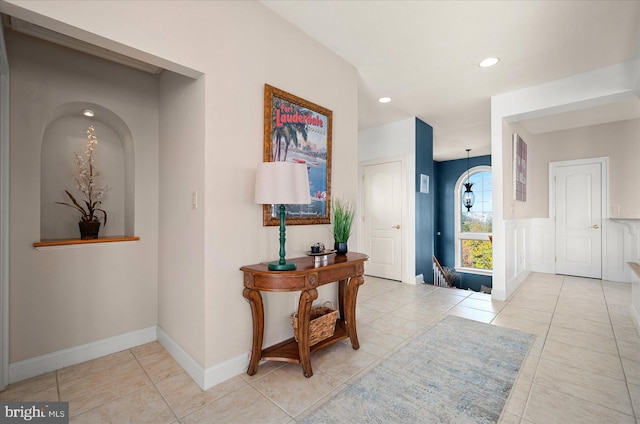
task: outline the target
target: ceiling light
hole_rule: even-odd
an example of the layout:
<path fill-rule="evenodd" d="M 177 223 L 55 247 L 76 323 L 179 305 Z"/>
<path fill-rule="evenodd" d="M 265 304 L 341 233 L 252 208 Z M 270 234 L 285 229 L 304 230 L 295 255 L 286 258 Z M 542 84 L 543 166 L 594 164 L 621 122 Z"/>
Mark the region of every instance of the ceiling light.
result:
<path fill-rule="evenodd" d="M 377 100 L 381 103 L 388 103 L 392 100 L 391 99 L 390 97 L 382 97 Z"/>
<path fill-rule="evenodd" d="M 479 63 L 479 66 L 485 68 L 493 66 L 497 64 L 500 60 L 499 58 L 495 57 L 490 57 L 483 60 Z"/>
<path fill-rule="evenodd" d="M 89 109 L 84 109 L 82 112 L 83 115 L 87 117 L 93 117 L 95 116 L 95 112 L 93 110 Z"/>

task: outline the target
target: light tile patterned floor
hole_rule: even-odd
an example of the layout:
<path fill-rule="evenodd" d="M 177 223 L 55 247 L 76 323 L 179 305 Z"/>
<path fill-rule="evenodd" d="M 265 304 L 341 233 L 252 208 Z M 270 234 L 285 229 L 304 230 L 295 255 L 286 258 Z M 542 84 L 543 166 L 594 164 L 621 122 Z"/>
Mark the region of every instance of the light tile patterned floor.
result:
<path fill-rule="evenodd" d="M 631 285 L 547 274 L 531 274 L 509 302 L 492 301 L 489 295 L 425 285 L 415 286 L 369 277 L 360 289 L 357 314 L 361 350 L 353 351 L 346 340 L 311 356 L 315 376 L 305 379 L 298 365 L 269 362 L 261 365 L 256 376 L 239 375 L 203 393 L 198 387 L 157 342 L 151 343 L 14 384 L 0 394 L 0 400 L 64 400 L 70 402 L 71 423 L 287 423 L 294 423 L 417 335 L 446 315 L 450 314 L 537 334 L 538 338 L 524 364 L 501 418 L 501 424 L 640 423 L 640 339 L 631 319 L 629 308 Z"/>

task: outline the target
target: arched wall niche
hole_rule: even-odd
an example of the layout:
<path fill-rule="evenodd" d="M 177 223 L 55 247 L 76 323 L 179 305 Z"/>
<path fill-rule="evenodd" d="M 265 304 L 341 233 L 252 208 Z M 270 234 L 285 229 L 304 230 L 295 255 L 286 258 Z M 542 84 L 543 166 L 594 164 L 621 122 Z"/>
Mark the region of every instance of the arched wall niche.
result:
<path fill-rule="evenodd" d="M 40 234 L 42 240 L 69 239 L 79 239 L 78 223 L 80 214 L 69 207 L 57 204 L 54 202 L 70 202 L 64 190 L 68 190 L 79 201 L 83 196 L 77 189 L 73 176 L 77 174 L 75 154 L 83 155 L 86 150 L 88 126 L 93 125 L 98 143 L 96 150 L 96 165 L 100 173 L 99 186 L 108 186 L 101 206 L 108 212 L 108 221 L 106 226 L 101 226 L 99 236 L 133 236 L 135 232 L 134 187 L 134 152 L 132 135 L 128 126 L 117 114 L 105 107 L 91 102 L 69 102 L 56 107 L 50 114 L 43 127 L 41 150 L 41 188 L 40 193 L 41 205 Z M 94 117 L 86 117 L 81 113 L 85 109 L 92 109 L 95 113 Z"/>

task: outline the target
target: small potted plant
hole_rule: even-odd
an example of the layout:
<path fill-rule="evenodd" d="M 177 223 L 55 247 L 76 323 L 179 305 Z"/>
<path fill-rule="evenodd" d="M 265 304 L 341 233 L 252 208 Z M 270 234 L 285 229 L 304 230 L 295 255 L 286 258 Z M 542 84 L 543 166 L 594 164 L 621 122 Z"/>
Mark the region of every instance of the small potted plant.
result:
<path fill-rule="evenodd" d="M 83 156 L 74 153 L 76 159 L 77 175 L 73 177 L 77 184 L 77 188 L 85 197 L 79 201 L 67 190 L 64 190 L 72 203 L 60 202 L 55 203 L 70 207 L 80 212 L 80 216 L 79 227 L 81 235 L 81 239 L 97 239 L 101 222 L 99 221 L 101 217 L 106 227 L 107 219 L 107 214 L 105 210 L 99 207 L 105 191 L 107 187 L 97 187 L 97 180 L 99 173 L 95 165 L 95 149 L 97 145 L 97 139 L 95 135 L 93 126 L 89 126 L 87 133 L 87 148 Z"/>
<path fill-rule="evenodd" d="M 352 233 L 352 226 L 355 216 L 355 207 L 349 202 L 344 201 L 340 199 L 335 199 L 332 205 L 332 216 L 334 240 L 334 247 L 338 255 L 345 255 L 348 250 L 347 242 Z"/>

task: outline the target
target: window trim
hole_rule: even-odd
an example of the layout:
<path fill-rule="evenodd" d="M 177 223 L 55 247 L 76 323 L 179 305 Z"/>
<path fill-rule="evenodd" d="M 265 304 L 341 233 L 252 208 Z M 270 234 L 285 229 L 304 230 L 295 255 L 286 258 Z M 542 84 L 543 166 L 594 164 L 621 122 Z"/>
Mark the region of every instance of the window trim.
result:
<path fill-rule="evenodd" d="M 455 223 L 454 231 L 455 251 L 455 267 L 456 271 L 473 274 L 492 276 L 494 270 L 488 270 L 463 267 L 461 261 L 461 240 L 479 240 L 490 241 L 489 237 L 493 233 L 472 233 L 460 231 L 461 221 L 461 216 L 460 212 L 462 207 L 461 197 L 463 188 L 463 184 L 467 181 L 467 175 L 471 175 L 482 172 L 488 172 L 492 173 L 492 167 L 487 165 L 479 165 L 469 169 L 469 171 L 465 170 L 458 179 L 455 186 L 454 195 L 455 207 L 454 205 Z"/>

